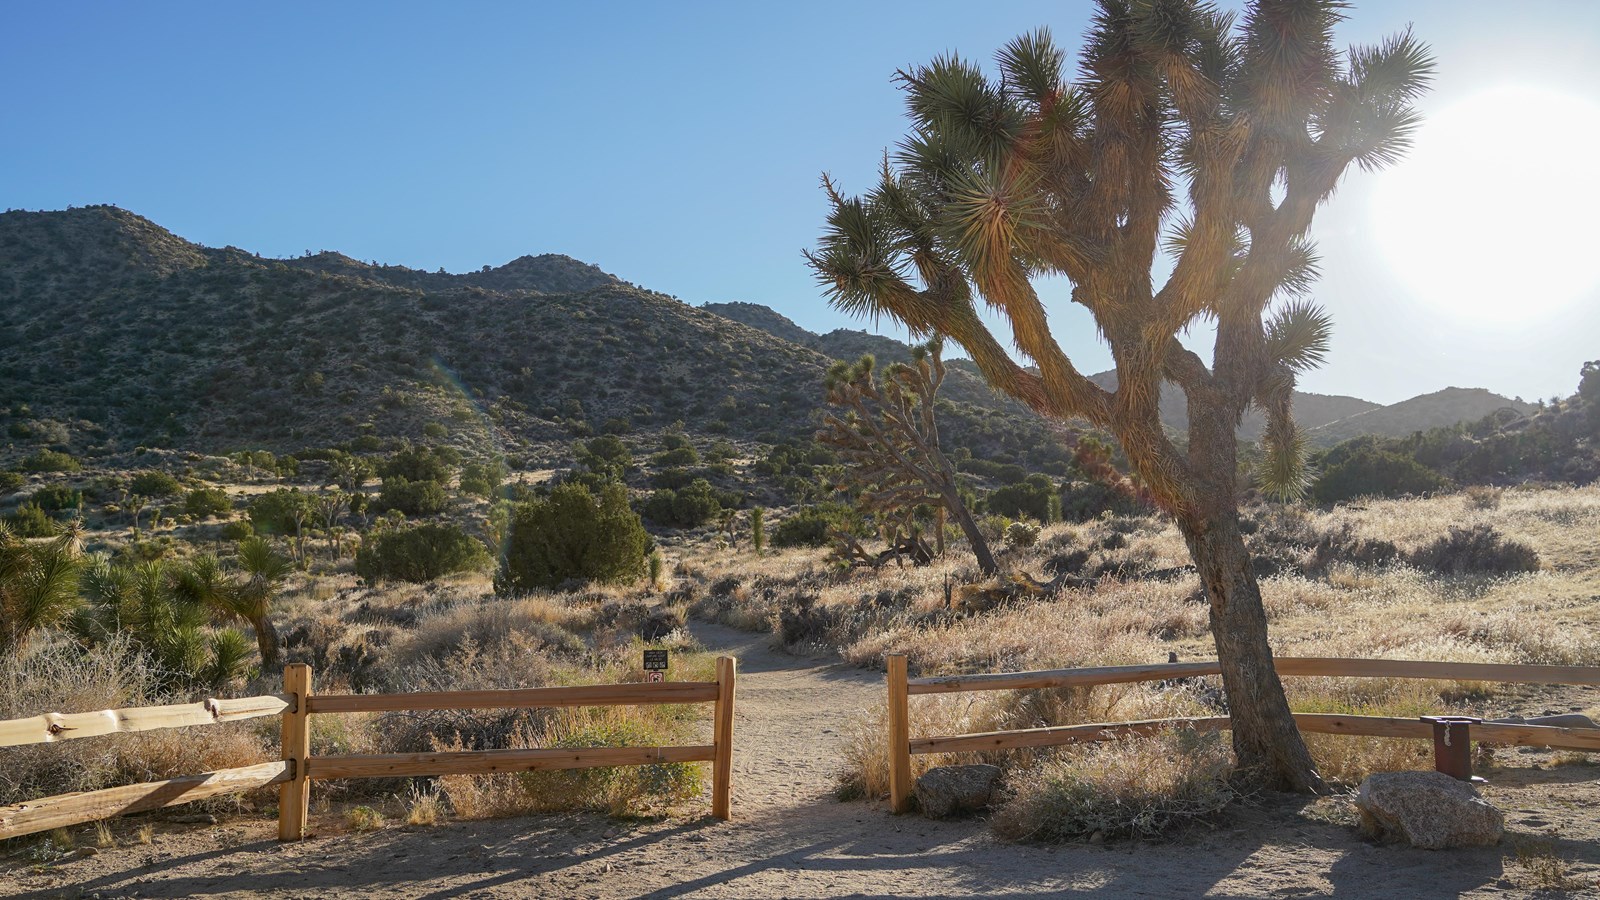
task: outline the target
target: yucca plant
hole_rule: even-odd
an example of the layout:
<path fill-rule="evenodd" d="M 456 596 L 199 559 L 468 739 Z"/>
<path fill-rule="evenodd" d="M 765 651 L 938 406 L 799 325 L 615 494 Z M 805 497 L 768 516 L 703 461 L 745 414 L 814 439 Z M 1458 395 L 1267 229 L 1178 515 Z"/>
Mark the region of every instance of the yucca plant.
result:
<path fill-rule="evenodd" d="M 284 581 L 292 570 L 292 563 L 274 548 L 266 539 L 256 536 L 239 543 L 238 559 L 243 580 L 228 585 L 224 591 L 210 595 L 207 602 L 217 609 L 249 623 L 255 632 L 263 667 L 273 667 L 278 661 L 280 644 L 278 632 L 271 618 L 272 608 Z"/>
<path fill-rule="evenodd" d="M 1197 0 L 1104 0 L 1088 34 L 1077 84 L 1066 83 L 1065 55 L 1044 29 L 1015 39 L 997 54 L 997 78 L 954 54 L 899 73 L 912 126 L 865 197 L 845 197 L 824 177 L 831 208 L 824 237 L 808 258 L 833 305 L 848 312 L 894 318 L 918 335 L 942 334 L 965 348 L 991 384 L 1049 418 L 1087 421 L 1116 435 L 1140 480 L 1177 521 L 1203 580 L 1232 715 L 1234 749 L 1243 772 L 1278 788 L 1315 789 L 1321 785 L 1274 674 L 1259 589 L 1239 530 L 1236 429 L 1251 404 L 1268 414 L 1261 478 L 1269 491 L 1291 497 L 1306 487 L 1303 442 L 1289 413 L 1296 375 L 1322 361 L 1328 347 L 1329 318 L 1304 296 L 1317 273 L 1317 256 L 1306 231 L 1349 167 L 1380 168 L 1401 156 L 1419 119 L 1411 104 L 1432 78 L 1430 52 L 1408 33 L 1340 57 L 1331 35 L 1347 4 L 1333 0 L 1256 0 L 1239 17 Z M 1078 371 L 1055 338 L 1032 279 L 1048 274 L 1066 277 L 1113 354 L 1118 386 L 1105 390 Z M 1187 444 L 1181 447 L 1163 432 L 1158 403 L 1164 381 L 1183 390 L 1189 409 Z M 1202 323 L 1216 327 L 1210 362 L 1180 343 L 1178 335 Z M 1021 362 L 1013 358 L 980 317 L 980 302 L 1007 319 Z M 1162 251 L 1172 258 L 1172 275 L 1158 288 L 1151 273 Z"/>
<path fill-rule="evenodd" d="M 102 554 L 89 558 L 81 576 L 81 590 L 89 605 L 72 618 L 72 628 L 84 642 L 103 643 L 125 634 L 155 663 L 165 688 L 184 689 L 200 684 L 218 687 L 245 673 L 250 664 L 249 641 L 235 629 L 209 627 L 213 612 L 195 590 L 193 564 L 153 561 L 131 566 L 116 564 Z"/>
<path fill-rule="evenodd" d="M 64 527 L 56 537 L 46 542 L 30 541 L 14 535 L 6 523 L 0 520 L 0 653 L 20 650 L 33 632 L 64 622 L 80 604 L 78 585 L 81 550 L 81 522 L 76 521 Z"/>

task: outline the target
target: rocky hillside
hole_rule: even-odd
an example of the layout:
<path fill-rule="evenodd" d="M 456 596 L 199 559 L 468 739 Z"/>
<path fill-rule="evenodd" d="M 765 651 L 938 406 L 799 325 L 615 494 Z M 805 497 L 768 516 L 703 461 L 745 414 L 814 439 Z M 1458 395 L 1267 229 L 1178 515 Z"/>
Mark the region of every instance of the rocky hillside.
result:
<path fill-rule="evenodd" d="M 42 435 L 77 452 L 114 452 L 144 445 L 220 452 L 249 448 L 292 450 L 363 440 L 382 442 L 439 434 L 468 453 L 500 451 L 534 466 L 568 453 L 573 438 L 592 432 L 655 431 L 682 421 L 689 430 L 768 442 L 811 434 L 829 356 L 626 282 L 564 256 L 525 257 L 461 276 L 368 264 L 330 251 L 291 260 L 264 259 L 237 248 L 211 249 L 192 244 L 139 216 L 110 206 L 53 212 L 0 214 L 0 406 L 18 423 L 3 454 L 15 458 L 35 449 L 23 435 Z M 1044 440 L 1041 422 L 971 384 L 958 404 L 950 421 L 979 448 L 1016 453 Z"/>
<path fill-rule="evenodd" d="M 659 431 L 681 421 L 688 430 L 768 443 L 812 433 L 823 374 L 832 361 L 871 353 L 886 362 L 907 357 L 905 343 L 857 330 L 812 334 L 766 306 L 744 303 L 692 307 L 562 255 L 523 256 L 504 265 L 458 275 L 367 263 L 330 251 L 285 260 L 265 259 L 241 249 L 200 247 L 125 209 L 103 206 L 50 212 L 0 214 L 0 410 L 12 411 L 7 458 L 25 455 L 42 441 L 82 452 L 116 452 L 144 445 L 217 452 L 259 448 L 290 451 L 362 440 L 381 443 L 432 435 L 473 453 L 506 452 L 536 466 L 568 454 L 573 437 L 601 431 Z M 945 386 L 946 420 L 961 447 L 1035 466 L 1062 451 L 1043 421 L 989 389 L 968 361 L 955 360 Z M 1511 402 L 1488 392 L 1451 389 L 1384 409 L 1355 398 L 1300 394 L 1296 413 L 1321 444 L 1361 433 L 1395 434 L 1477 418 Z M 1180 432 L 1186 423 L 1181 393 L 1168 391 L 1163 418 Z M 1248 419 L 1241 436 L 1256 437 L 1261 422 Z M 1113 387 L 1112 372 L 1095 377 Z"/>

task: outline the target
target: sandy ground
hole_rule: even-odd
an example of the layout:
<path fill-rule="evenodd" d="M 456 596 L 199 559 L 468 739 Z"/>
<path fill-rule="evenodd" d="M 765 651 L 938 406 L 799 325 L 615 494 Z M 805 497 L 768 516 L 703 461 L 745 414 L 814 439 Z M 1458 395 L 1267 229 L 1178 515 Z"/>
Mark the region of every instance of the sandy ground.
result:
<path fill-rule="evenodd" d="M 981 821 L 934 822 L 915 817 L 892 817 L 878 804 L 837 802 L 830 794 L 839 732 L 853 711 L 879 700 L 882 676 L 823 660 L 802 659 L 769 650 L 767 637 L 696 623 L 695 634 L 709 646 L 737 654 L 742 662 L 737 727 L 735 822 L 721 823 L 707 817 L 620 823 L 595 815 L 554 816 L 349 833 L 334 814 L 312 819 L 316 836 L 296 845 L 279 845 L 272 822 L 251 817 L 200 829 L 161 826 L 149 846 L 133 843 L 57 864 L 39 865 L 12 858 L 0 872 L 0 896 L 23 898 L 88 897 L 318 898 L 380 895 L 393 898 L 648 897 L 1047 897 L 1073 895 L 1113 897 L 1315 897 L 1600 896 L 1600 767 L 1532 768 L 1548 756 L 1500 751 L 1511 767 L 1495 775 L 1486 793 L 1507 814 L 1508 840 L 1499 848 L 1438 853 L 1366 843 L 1348 826 L 1341 800 L 1281 799 L 1231 815 L 1225 827 L 1161 844 L 1034 846 L 998 842 Z M 1513 845 L 1530 841 L 1567 864 L 1565 889 L 1540 892 L 1538 876 L 1514 861 Z"/>

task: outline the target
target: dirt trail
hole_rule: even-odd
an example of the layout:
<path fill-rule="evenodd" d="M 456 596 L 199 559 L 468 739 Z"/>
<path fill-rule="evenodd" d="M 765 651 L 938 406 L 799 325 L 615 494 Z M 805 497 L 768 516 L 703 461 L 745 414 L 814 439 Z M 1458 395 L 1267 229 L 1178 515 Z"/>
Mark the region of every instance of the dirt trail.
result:
<path fill-rule="evenodd" d="M 740 657 L 733 823 L 706 818 L 622 825 L 594 815 L 550 816 L 349 834 L 330 816 L 312 826 L 323 835 L 293 846 L 276 844 L 272 823 L 253 818 L 204 829 L 158 833 L 152 845 L 121 847 L 37 873 L 21 868 L 0 871 L 0 897 L 384 897 L 435 900 L 457 897 L 900 897 L 1089 895 L 1111 897 L 1292 896 L 1432 897 L 1518 894 L 1502 874 L 1503 849 L 1444 854 L 1365 844 L 1344 827 L 1296 816 L 1283 806 L 1239 815 L 1227 829 L 1161 845 L 1038 847 L 997 842 L 981 821 L 940 822 L 888 815 L 880 804 L 836 802 L 830 795 L 842 728 L 854 711 L 881 700 L 882 677 L 829 660 L 806 660 L 770 650 L 769 637 L 696 622 L 691 628 L 704 645 Z M 1591 773 L 1584 781 L 1554 786 L 1582 792 L 1568 801 L 1600 805 L 1600 792 Z M 1557 853 L 1593 857 L 1588 840 L 1556 840 Z M 1513 827 L 1523 815 L 1505 804 Z"/>

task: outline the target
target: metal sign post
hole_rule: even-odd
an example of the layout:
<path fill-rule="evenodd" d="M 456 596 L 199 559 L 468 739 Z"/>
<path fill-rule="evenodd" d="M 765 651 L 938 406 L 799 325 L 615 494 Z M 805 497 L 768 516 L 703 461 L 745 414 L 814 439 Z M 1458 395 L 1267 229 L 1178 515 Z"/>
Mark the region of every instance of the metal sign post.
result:
<path fill-rule="evenodd" d="M 643 668 L 646 673 L 646 682 L 651 683 L 659 683 L 664 681 L 664 674 L 669 666 L 669 655 L 666 649 L 645 649 L 643 653 Z"/>

